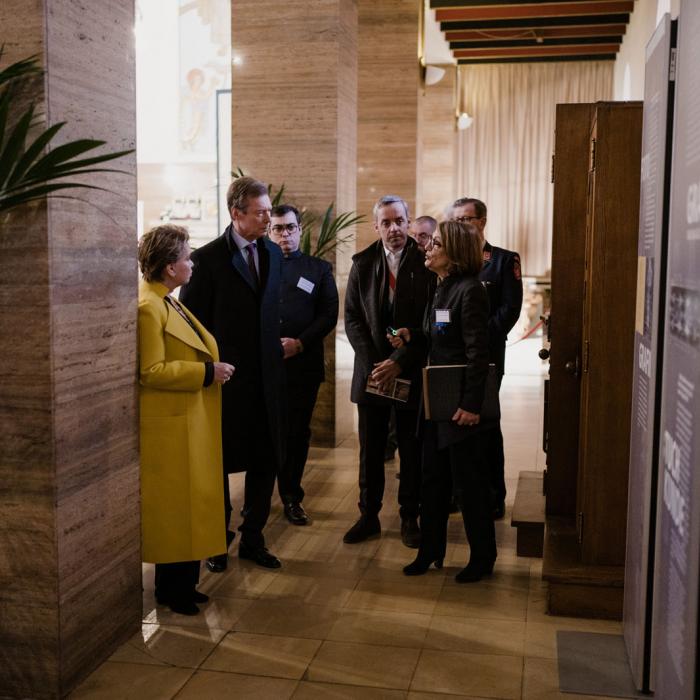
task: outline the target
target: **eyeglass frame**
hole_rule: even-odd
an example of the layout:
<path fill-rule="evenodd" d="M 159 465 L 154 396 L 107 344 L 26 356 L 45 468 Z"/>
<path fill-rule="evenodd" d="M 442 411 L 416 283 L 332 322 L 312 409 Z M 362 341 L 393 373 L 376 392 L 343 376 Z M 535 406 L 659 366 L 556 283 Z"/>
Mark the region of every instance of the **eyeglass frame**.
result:
<path fill-rule="evenodd" d="M 286 232 L 290 236 L 297 232 L 300 228 L 300 224 L 291 222 L 286 224 L 276 224 L 270 226 L 270 232 L 276 235 L 282 235 Z"/>

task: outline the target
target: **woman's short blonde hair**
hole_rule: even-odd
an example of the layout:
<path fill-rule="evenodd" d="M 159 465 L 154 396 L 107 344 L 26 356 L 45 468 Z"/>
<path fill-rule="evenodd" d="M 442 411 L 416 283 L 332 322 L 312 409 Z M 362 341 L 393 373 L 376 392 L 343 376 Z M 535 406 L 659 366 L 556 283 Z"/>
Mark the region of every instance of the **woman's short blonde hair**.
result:
<path fill-rule="evenodd" d="M 471 224 L 452 221 L 444 221 L 439 224 L 439 228 L 443 250 L 450 264 L 450 272 L 474 276 L 478 276 L 483 264 L 483 242 L 477 228 Z"/>
<path fill-rule="evenodd" d="M 149 282 L 162 281 L 166 266 L 175 263 L 182 257 L 185 247 L 189 240 L 189 234 L 185 228 L 171 224 L 164 224 L 153 228 L 143 235 L 138 244 L 138 261 L 143 278 Z"/>

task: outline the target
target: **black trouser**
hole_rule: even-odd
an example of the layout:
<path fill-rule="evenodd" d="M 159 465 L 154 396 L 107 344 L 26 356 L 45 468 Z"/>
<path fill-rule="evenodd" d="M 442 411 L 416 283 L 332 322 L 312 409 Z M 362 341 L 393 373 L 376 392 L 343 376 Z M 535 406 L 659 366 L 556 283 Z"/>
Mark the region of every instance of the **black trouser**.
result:
<path fill-rule="evenodd" d="M 265 417 L 261 414 L 257 434 L 251 435 L 247 451 L 249 458 L 245 477 L 243 514 L 243 521 L 238 529 L 241 533 L 241 542 L 253 548 L 263 547 L 265 542 L 262 531 L 266 524 L 269 516 L 276 475 L 276 455 Z M 228 530 L 232 511 L 228 475 L 224 474 L 224 496 L 226 525 Z"/>
<path fill-rule="evenodd" d="M 381 509 L 385 483 L 384 458 L 390 419 L 391 405 L 358 404 L 358 422 L 360 446 L 359 478 L 360 496 L 359 507 L 362 513 L 377 515 Z M 417 410 L 396 408 L 396 431 L 400 461 L 400 477 L 398 498 L 401 518 L 418 517 L 420 498 L 420 443 L 416 436 Z"/>
<path fill-rule="evenodd" d="M 319 381 L 312 379 L 307 382 L 296 380 L 290 380 L 288 374 L 288 428 L 285 461 L 278 474 L 278 488 L 280 497 L 283 503 L 300 503 L 305 495 L 301 483 L 308 454 L 311 435 L 310 425 L 320 385 Z"/>
<path fill-rule="evenodd" d="M 163 563 L 155 563 L 155 595 L 159 598 L 178 602 L 191 600 L 199 579 L 200 561 L 184 561 L 186 562 Z"/>
<path fill-rule="evenodd" d="M 504 467 L 504 445 L 500 422 L 499 420 L 494 426 L 487 429 L 483 432 L 485 449 L 485 455 L 489 471 L 489 475 L 490 489 L 492 501 L 492 507 L 497 507 L 506 499 L 506 491 Z M 503 371 L 499 375 L 499 392 L 503 377 Z"/>
<path fill-rule="evenodd" d="M 436 424 L 426 420 L 424 433 L 421 496 L 421 540 L 419 557 L 428 560 L 443 559 L 446 551 L 450 499 L 453 493 L 460 507 L 467 537 L 471 551 L 470 561 L 492 563 L 496 558 L 495 530 L 491 510 L 488 469 L 484 457 L 484 433 L 474 433 L 457 443 L 443 449 L 438 449 Z"/>

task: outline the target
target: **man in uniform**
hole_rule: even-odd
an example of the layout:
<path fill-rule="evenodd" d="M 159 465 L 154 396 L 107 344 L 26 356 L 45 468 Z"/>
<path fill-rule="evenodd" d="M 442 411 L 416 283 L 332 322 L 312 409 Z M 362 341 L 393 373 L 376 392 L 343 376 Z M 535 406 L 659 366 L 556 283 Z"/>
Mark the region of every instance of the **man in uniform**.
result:
<path fill-rule="evenodd" d="M 266 237 L 270 216 L 271 205 L 266 184 L 249 177 L 240 177 L 230 185 L 226 197 L 232 222 L 221 236 L 192 253 L 194 269 L 189 283 L 182 290 L 180 298 L 216 338 L 222 360 L 235 366 L 235 372 L 222 389 L 222 427 L 227 543 L 234 539 L 228 527 L 232 510 L 228 480 L 228 473 L 246 471 L 245 489 L 239 558 L 249 559 L 266 568 L 280 568 L 280 561 L 266 549 L 263 531 L 269 515 L 276 473 L 283 460 L 285 425 L 284 367 L 279 332 L 279 306 L 282 251 Z M 227 554 L 208 559 L 207 566 L 211 571 L 220 572 L 227 568 Z"/>
<path fill-rule="evenodd" d="M 387 339 L 387 328 L 421 328 L 425 308 L 428 303 L 434 275 L 425 268 L 424 257 L 414 240 L 407 235 L 410 223 L 407 203 L 397 196 L 389 195 L 377 200 L 373 212 L 378 240 L 354 256 L 348 280 L 345 307 L 345 325 L 347 336 L 355 352 L 351 397 L 358 410 L 360 450 L 359 477 L 361 516 L 343 538 L 350 545 L 381 534 L 379 517 L 384 489 L 384 457 L 392 403 L 396 410 L 396 427 L 400 464 L 399 499 L 402 541 L 408 547 L 418 547 L 421 538 L 418 525 L 420 480 L 420 447 L 416 434 L 420 374 L 425 352 L 419 345 L 408 345 L 394 351 Z M 390 389 L 398 377 L 412 381 L 407 403 L 366 392 L 369 377 L 383 389 Z"/>
<path fill-rule="evenodd" d="M 310 424 L 320 385 L 324 378 L 324 355 L 323 340 L 336 326 L 338 314 L 338 294 L 330 263 L 302 253 L 299 249 L 302 234 L 300 213 L 291 205 L 280 205 L 271 210 L 270 238 L 281 247 L 283 255 L 280 306 L 280 331 L 287 381 L 288 415 L 288 428 L 285 459 L 278 473 L 278 490 L 283 503 L 285 516 L 290 523 L 302 526 L 310 522 L 302 504 L 304 493 L 301 483 L 308 452 L 311 434 Z"/>
<path fill-rule="evenodd" d="M 426 247 L 431 240 L 433 234 L 437 227 L 437 220 L 430 216 L 425 215 L 418 217 L 412 221 L 409 231 L 410 235 L 416 242 L 421 252 L 425 253 Z"/>
<path fill-rule="evenodd" d="M 521 311 L 523 295 L 521 275 L 520 258 L 517 253 L 491 245 L 485 238 L 484 232 L 487 221 L 487 206 L 481 201 L 474 198 L 462 198 L 455 201 L 452 207 L 452 219 L 464 223 L 470 223 L 476 227 L 483 239 L 483 267 L 479 277 L 488 292 L 490 305 L 489 328 L 489 350 L 490 362 L 495 364 L 499 374 L 499 386 L 504 373 L 506 337 L 518 319 Z M 506 491 L 504 471 L 504 458 L 503 437 L 499 421 L 494 428 L 485 435 L 487 442 L 486 454 L 490 470 L 494 518 L 499 519 L 505 516 L 505 503 Z"/>

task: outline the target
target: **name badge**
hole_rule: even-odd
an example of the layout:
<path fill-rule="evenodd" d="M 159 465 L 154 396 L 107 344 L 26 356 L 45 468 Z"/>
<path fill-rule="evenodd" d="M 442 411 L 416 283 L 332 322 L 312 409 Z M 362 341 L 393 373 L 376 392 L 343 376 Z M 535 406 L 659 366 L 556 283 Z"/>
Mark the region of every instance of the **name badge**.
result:
<path fill-rule="evenodd" d="M 435 309 L 435 323 L 450 323 L 450 309 Z"/>
<path fill-rule="evenodd" d="M 297 284 L 297 288 L 299 288 L 306 292 L 306 293 L 311 294 L 315 286 L 314 283 L 306 279 L 301 275 Z"/>

